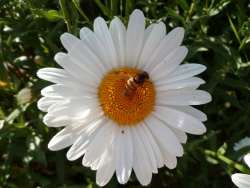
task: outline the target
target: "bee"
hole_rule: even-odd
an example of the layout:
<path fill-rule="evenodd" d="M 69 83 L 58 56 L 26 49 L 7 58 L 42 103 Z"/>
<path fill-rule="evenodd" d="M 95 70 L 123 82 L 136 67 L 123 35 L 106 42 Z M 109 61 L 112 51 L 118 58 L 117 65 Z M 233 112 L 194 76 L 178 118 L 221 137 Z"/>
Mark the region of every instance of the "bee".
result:
<path fill-rule="evenodd" d="M 123 92 L 123 96 L 127 97 L 127 98 L 131 99 L 133 96 L 138 87 L 142 86 L 143 83 L 148 79 L 149 79 L 149 76 L 147 72 L 146 71 L 142 71 L 144 72 L 138 74 L 134 77 L 131 77 L 127 80 L 124 91 Z"/>

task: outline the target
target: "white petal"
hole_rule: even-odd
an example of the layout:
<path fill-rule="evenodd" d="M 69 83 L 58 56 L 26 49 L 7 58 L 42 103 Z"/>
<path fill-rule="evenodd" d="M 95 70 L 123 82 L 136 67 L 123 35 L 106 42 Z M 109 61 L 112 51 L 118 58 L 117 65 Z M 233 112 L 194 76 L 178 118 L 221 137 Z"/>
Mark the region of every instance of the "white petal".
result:
<path fill-rule="evenodd" d="M 73 76 L 82 82 L 86 85 L 95 86 L 99 85 L 100 81 L 100 76 L 97 74 L 93 72 L 83 63 L 78 60 L 67 54 L 62 53 L 58 53 L 57 55 L 56 53 L 55 59 L 59 65 L 60 65 L 66 70 Z"/>
<path fill-rule="evenodd" d="M 187 114 L 177 110 L 166 107 L 159 106 L 155 106 L 155 111 L 151 113 L 155 116 L 169 125 L 186 132 L 191 134 L 195 134 L 197 135 L 202 134 L 206 132 L 206 128 L 202 122 L 201 122 L 197 119 Z"/>
<path fill-rule="evenodd" d="M 108 71 L 111 68 L 110 59 L 107 53 L 106 52 L 105 48 L 102 44 L 101 42 L 95 34 L 88 28 L 85 27 L 80 30 L 80 37 L 81 39 L 92 51 L 101 61 L 107 69 Z"/>
<path fill-rule="evenodd" d="M 44 96 L 49 97 L 60 98 L 57 100 L 61 100 L 65 98 L 74 98 L 91 97 L 96 97 L 97 99 L 97 95 L 93 94 L 98 92 L 89 93 L 91 92 L 82 91 L 82 90 L 80 91 L 72 88 L 72 89 L 62 85 L 56 84 L 54 85 L 48 86 L 41 90 L 41 94 Z"/>
<path fill-rule="evenodd" d="M 104 164 L 105 166 L 105 161 L 107 157 L 108 151 L 108 149 L 104 151 L 102 155 L 97 158 L 89 167 L 92 169 L 90 170 L 96 170 L 100 169 Z"/>
<path fill-rule="evenodd" d="M 69 150 L 68 149 L 67 156 L 68 160 L 75 160 L 82 156 L 87 150 L 90 143 L 96 135 L 98 131 L 101 127 L 100 128 L 100 124 L 101 126 L 107 122 L 107 119 L 103 117 L 104 118 L 99 118 L 96 121 L 92 122 L 85 126 L 82 126 L 82 129 L 78 131 L 78 133 L 80 136 L 74 143 Z"/>
<path fill-rule="evenodd" d="M 159 142 L 159 138 L 157 141 L 157 138 L 152 138 L 157 142 L 157 146 L 158 146 L 160 151 L 159 151 L 162 157 L 161 161 L 162 159 L 163 161 L 161 162 L 161 166 L 163 162 L 167 167 L 171 169 L 175 168 L 177 164 L 177 160 L 175 155 L 171 153 L 167 150 L 165 144 L 164 146 L 162 142 Z M 148 126 L 146 127 L 151 126 L 153 125 L 151 125 L 147 125 L 144 127 Z"/>
<path fill-rule="evenodd" d="M 142 123 L 142 127 L 144 130 L 146 134 L 152 149 L 153 149 L 154 154 L 156 161 L 157 167 L 160 168 L 164 166 L 164 162 L 163 159 L 162 154 L 159 147 L 151 133 L 145 124 L 146 123 Z"/>
<path fill-rule="evenodd" d="M 207 69 L 206 68 L 206 67 L 202 65 L 198 64 L 182 64 L 184 65 L 179 65 L 174 71 L 165 77 L 160 80 L 157 81 L 157 83 L 158 85 L 163 84 L 174 82 L 179 80 L 183 80 L 187 78 L 191 77 L 200 73 Z"/>
<path fill-rule="evenodd" d="M 74 122 L 84 121 L 85 122 L 89 120 L 99 116 L 104 113 L 101 107 L 95 107 L 97 108 L 92 107 L 92 109 L 90 106 L 90 109 L 86 109 L 81 112 L 80 112 L 73 110 L 72 110 L 73 115 L 69 113 L 65 114 L 67 115 L 60 114 L 60 112 L 56 112 L 59 113 L 55 115 L 51 115 L 49 112 L 48 114 L 44 116 L 44 123 L 49 126 L 52 127 L 59 127 L 68 125 L 73 123 Z"/>
<path fill-rule="evenodd" d="M 105 72 L 106 74 L 106 69 L 99 58 L 93 53 L 91 49 L 87 46 L 79 39 L 72 35 L 68 33 L 64 33 L 60 38 L 63 45 L 68 52 L 71 56 L 77 59 L 88 67 L 95 73 L 101 76 L 100 72 L 104 74 Z"/>
<path fill-rule="evenodd" d="M 111 67 L 113 68 L 117 68 L 117 59 L 115 47 L 113 41 L 111 37 L 110 31 L 109 31 L 106 23 L 103 18 L 99 17 L 95 19 L 94 24 L 94 32 L 95 34 L 98 38 L 102 44 L 105 48 L 107 54 L 110 60 Z"/>
<path fill-rule="evenodd" d="M 86 116 L 88 114 L 84 114 L 85 112 L 90 114 L 92 106 L 93 107 L 97 107 L 99 106 L 99 102 L 96 99 L 83 97 L 78 99 L 77 98 L 69 99 L 65 99 L 65 100 L 61 102 L 51 106 L 48 110 L 48 111 L 52 116 L 56 116 L 65 115 L 73 117 L 81 116 L 82 117 Z"/>
<path fill-rule="evenodd" d="M 73 123 L 74 121 L 75 120 L 71 119 L 71 117 L 65 115 L 57 116 L 53 116 L 48 113 L 48 114 L 45 115 L 43 119 L 44 124 L 45 124 L 50 127 L 60 127 L 69 125 Z"/>
<path fill-rule="evenodd" d="M 89 92 L 93 91 L 93 89 L 90 90 L 89 87 L 87 87 L 81 83 L 80 84 L 80 80 L 73 77 L 66 71 L 62 69 L 50 68 L 42 68 L 44 69 L 40 69 L 37 73 L 38 77 L 42 78 L 43 79 L 47 80 L 54 83 L 57 83 L 66 87 L 68 87 L 68 89 L 72 89 L 72 88 L 81 90 Z"/>
<path fill-rule="evenodd" d="M 149 141 L 146 132 L 145 134 L 143 127 L 142 129 L 142 125 L 138 124 L 138 125 L 134 127 L 137 129 L 137 133 L 138 132 L 142 142 L 145 147 L 145 150 L 147 153 L 149 161 L 149 163 L 151 166 L 151 171 L 154 173 L 158 173 L 158 171 L 156 161 L 154 154 L 154 152 Z"/>
<path fill-rule="evenodd" d="M 208 93 L 204 91 L 200 90 L 185 90 L 179 89 L 181 90 L 172 90 L 157 94 L 156 100 L 156 104 L 162 105 L 160 104 L 175 105 L 196 105 L 205 104 L 211 101 L 211 95 Z"/>
<path fill-rule="evenodd" d="M 117 128 L 115 131 L 117 132 L 114 135 L 114 137 L 109 144 L 109 145 L 105 146 L 107 147 L 106 149 L 100 157 L 98 156 L 97 160 L 94 161 L 90 166 L 92 170 L 97 170 L 97 174 L 100 169 L 102 172 L 103 167 L 107 167 L 107 163 L 110 163 L 109 160 L 112 156 L 112 164 L 114 167 L 115 170 L 116 152 L 116 146 L 118 137 L 118 133 L 119 129 Z M 103 180 L 107 182 L 106 183 L 110 180 L 109 179 L 105 177 Z M 113 170 L 112 174 L 109 175 L 111 176 L 107 176 L 111 178 L 114 172 Z M 99 177 L 100 180 L 103 177 Z"/>
<path fill-rule="evenodd" d="M 236 173 L 231 176 L 231 177 L 234 184 L 240 188 L 249 188 L 250 186 L 250 175 L 240 173 Z"/>
<path fill-rule="evenodd" d="M 98 168 L 96 176 L 96 181 L 99 186 L 103 186 L 107 184 L 109 182 L 113 175 L 115 171 L 115 160 L 116 162 L 115 155 L 115 148 L 113 144 L 112 147 L 109 148 L 108 151 L 106 151 L 104 156 L 102 156 L 104 164 L 99 168 Z"/>
<path fill-rule="evenodd" d="M 242 139 L 237 143 L 235 143 L 234 148 L 233 146 L 234 151 L 237 151 L 245 147 L 250 145 L 250 137 L 246 137 Z"/>
<path fill-rule="evenodd" d="M 164 160 L 164 164 L 170 169 L 174 169 L 177 165 L 177 160 L 176 156 L 171 153 L 167 150 L 164 149 L 164 147 L 161 147 L 161 152 L 162 150 Z"/>
<path fill-rule="evenodd" d="M 150 116 L 145 120 L 147 125 L 149 129 L 152 133 L 154 137 L 160 145 L 161 144 L 164 149 L 169 151 L 171 153 L 176 156 L 182 156 L 183 154 L 183 149 L 179 141 L 174 133 L 165 125 L 160 121 L 152 116 Z"/>
<path fill-rule="evenodd" d="M 157 24 L 153 23 L 154 24 L 150 24 L 146 29 L 144 33 L 143 45 L 143 47 L 146 42 L 148 38 L 151 34 Z"/>
<path fill-rule="evenodd" d="M 186 143 L 187 139 L 188 138 L 186 133 L 183 131 L 175 128 L 171 126 L 168 126 L 168 127 L 175 135 L 181 143 Z"/>
<path fill-rule="evenodd" d="M 46 112 L 47 112 L 48 108 L 52 105 L 62 101 L 64 99 L 49 97 L 43 97 L 36 103 L 38 103 L 38 107 L 41 111 Z"/>
<path fill-rule="evenodd" d="M 119 127 L 117 125 L 114 126 L 117 126 L 114 130 L 115 131 L 113 139 L 110 142 L 106 147 L 107 147 L 105 151 L 103 152 L 102 156 L 98 158 L 95 162 L 90 165 L 92 166 L 90 166 L 92 170 L 98 170 L 105 166 L 112 154 L 112 158 L 114 168 L 115 170 L 116 152 L 116 148 L 118 137 Z"/>
<path fill-rule="evenodd" d="M 75 124 L 70 125 L 66 127 L 54 136 L 47 147 L 51 150 L 59 150 L 69 146 L 76 142 L 82 133 L 85 131 L 90 134 L 92 134 L 98 126 L 96 128 L 95 124 L 91 123 L 90 122 L 91 127 L 88 125 L 89 121 L 92 122 L 95 122 L 95 120 L 105 120 L 105 118 L 104 117 L 96 116 L 95 119 L 90 119 L 90 120 L 86 122 Z"/>
<path fill-rule="evenodd" d="M 54 136 L 51 140 L 48 145 L 48 148 L 53 151 L 57 151 L 67 147 L 73 144 L 78 138 L 78 137 L 73 134 L 72 131 L 73 128 L 71 126 L 67 126 L 69 127 L 66 127 Z"/>
<path fill-rule="evenodd" d="M 143 49 L 141 55 L 138 66 L 138 68 L 143 69 L 145 68 L 146 63 L 149 59 L 158 45 L 161 41 L 163 37 L 164 37 L 166 33 L 166 29 L 165 24 L 164 24 L 161 22 L 154 27 L 147 39 L 144 45 L 143 44 Z"/>
<path fill-rule="evenodd" d="M 55 83 L 56 83 L 67 86 L 67 87 L 72 88 L 83 89 L 84 87 L 83 85 L 78 82 L 80 81 L 74 78 L 66 71 L 62 69 L 52 68 L 42 68 L 44 69 L 40 69 L 37 73 L 37 76 L 42 79 Z"/>
<path fill-rule="evenodd" d="M 117 16 L 111 22 L 109 29 L 115 46 L 117 57 L 117 62 L 120 67 L 125 66 L 125 60 L 126 36 L 126 29 L 124 25 Z"/>
<path fill-rule="evenodd" d="M 149 73 L 150 74 L 153 81 L 155 82 L 160 79 L 167 75 L 176 69 L 186 56 L 188 52 L 187 48 L 184 46 L 180 46 L 171 51 L 164 59 L 164 60 L 157 64 Z"/>
<path fill-rule="evenodd" d="M 181 80 L 176 81 L 169 83 L 159 85 L 156 80 L 155 85 L 155 89 L 161 91 L 165 90 L 180 89 L 190 87 L 195 87 L 205 83 L 205 81 L 199 78 L 195 77 L 192 77 L 188 78 Z"/>
<path fill-rule="evenodd" d="M 131 129 L 133 142 L 134 146 L 134 149 L 133 168 L 136 176 L 140 183 L 144 186 L 148 185 L 151 181 L 152 177 L 152 171 L 151 167 L 149 163 L 149 159 L 145 148 L 137 130 L 133 127 L 132 131 Z"/>
<path fill-rule="evenodd" d="M 248 153 L 244 156 L 244 160 L 250 169 L 250 153 Z"/>
<path fill-rule="evenodd" d="M 128 126 L 121 126 L 119 133 L 117 142 L 116 155 L 116 175 L 119 182 L 119 183 L 123 184 L 127 183 L 128 180 L 132 171 L 133 157 L 133 145 L 130 127 Z"/>
<path fill-rule="evenodd" d="M 84 166 L 90 166 L 105 152 L 112 141 L 114 139 L 115 135 L 118 131 L 118 126 L 114 125 L 114 123 L 110 121 L 108 122 L 107 122 L 97 134 L 92 141 L 89 146 L 84 157 L 82 162 Z"/>
<path fill-rule="evenodd" d="M 155 50 L 150 58 L 147 62 L 147 64 L 144 70 L 148 71 L 148 72 L 166 57 L 168 53 L 169 53 L 174 49 L 178 47 L 181 43 L 183 39 L 184 35 L 184 29 L 179 27 L 180 28 L 176 28 L 166 35 L 162 41 Z"/>
<path fill-rule="evenodd" d="M 205 115 L 202 111 L 201 111 L 194 108 L 195 107 L 187 106 L 182 106 L 180 105 L 176 106 L 172 106 L 168 105 L 168 107 L 181 111 L 190 115 L 198 119 L 202 122 L 206 121 L 207 119 L 206 113 Z"/>
<path fill-rule="evenodd" d="M 126 37 L 126 65 L 129 67 L 136 67 L 137 64 L 141 55 L 143 40 L 144 36 L 145 24 L 145 19 L 143 14 L 142 11 L 135 9 L 137 10 L 134 10 L 130 17 L 130 19 L 128 25 Z"/>

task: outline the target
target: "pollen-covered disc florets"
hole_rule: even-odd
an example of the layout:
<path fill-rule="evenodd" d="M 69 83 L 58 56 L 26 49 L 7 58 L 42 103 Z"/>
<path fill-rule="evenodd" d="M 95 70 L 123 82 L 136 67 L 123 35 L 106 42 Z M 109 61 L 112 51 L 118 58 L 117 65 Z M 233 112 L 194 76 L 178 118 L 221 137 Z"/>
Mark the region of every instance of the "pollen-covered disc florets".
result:
<path fill-rule="evenodd" d="M 143 71 L 126 67 L 121 67 L 123 68 L 114 69 L 107 74 L 103 79 L 99 87 L 99 100 L 103 109 L 105 114 L 110 118 L 117 123 L 121 125 L 134 125 L 140 122 L 152 112 L 155 102 L 155 95 L 156 95 L 153 83 L 149 78 L 140 86 L 136 88 L 136 89 L 130 97 L 127 97 L 123 95 L 127 81 L 132 77 L 134 77 Z"/>

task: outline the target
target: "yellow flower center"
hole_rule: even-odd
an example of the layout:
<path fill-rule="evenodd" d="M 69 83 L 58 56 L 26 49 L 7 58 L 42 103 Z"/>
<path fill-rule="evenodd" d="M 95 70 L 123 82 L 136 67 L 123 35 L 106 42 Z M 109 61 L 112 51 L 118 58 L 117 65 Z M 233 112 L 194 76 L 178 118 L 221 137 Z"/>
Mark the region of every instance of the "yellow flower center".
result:
<path fill-rule="evenodd" d="M 133 81 L 135 79 L 130 79 L 130 77 L 135 78 L 137 75 L 142 73 L 142 70 L 134 69 L 126 67 L 121 67 L 123 68 L 114 69 L 107 73 L 100 84 L 99 89 L 99 100 L 105 114 L 111 119 L 120 125 L 134 125 L 145 119 L 152 111 L 155 103 L 155 98 L 156 94 L 153 83 L 151 82 L 150 78 L 146 80 L 139 84 L 133 83 L 128 88 L 126 85 L 129 79 Z M 124 95 L 124 90 L 127 90 L 128 95 Z"/>

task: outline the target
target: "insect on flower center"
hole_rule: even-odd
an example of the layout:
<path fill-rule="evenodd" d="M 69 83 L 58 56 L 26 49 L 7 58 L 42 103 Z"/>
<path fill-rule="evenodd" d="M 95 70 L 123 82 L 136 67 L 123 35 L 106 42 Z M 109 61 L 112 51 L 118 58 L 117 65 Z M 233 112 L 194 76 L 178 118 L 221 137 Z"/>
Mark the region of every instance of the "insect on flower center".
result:
<path fill-rule="evenodd" d="M 121 67 L 123 68 L 114 69 L 107 73 L 103 79 L 99 86 L 99 100 L 105 114 L 107 116 L 114 121 L 120 125 L 134 125 L 145 119 L 153 110 L 155 102 L 155 98 L 156 94 L 153 83 L 150 79 L 150 74 L 148 78 L 147 73 L 140 70 L 126 67 Z"/>

